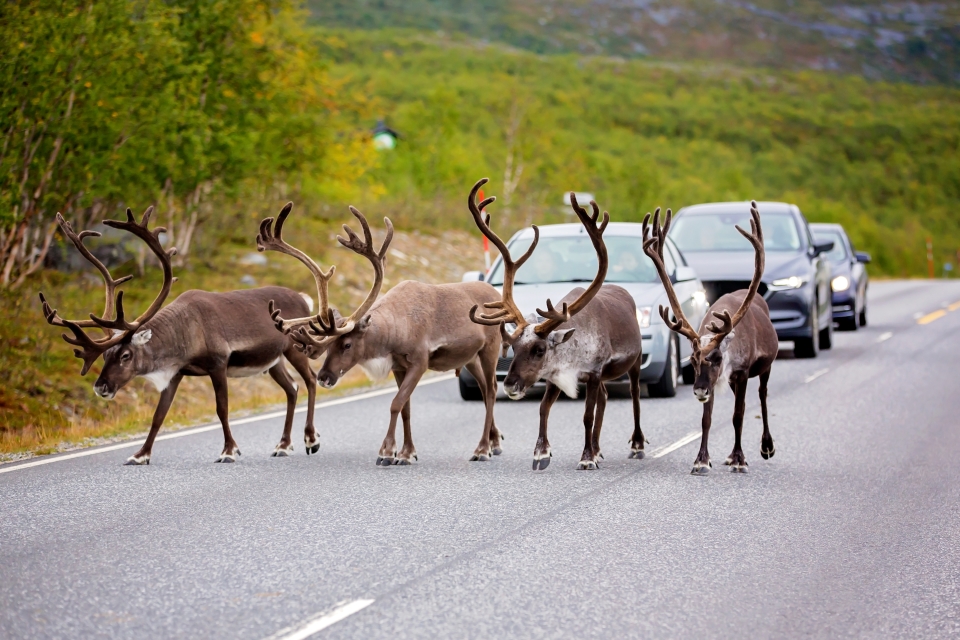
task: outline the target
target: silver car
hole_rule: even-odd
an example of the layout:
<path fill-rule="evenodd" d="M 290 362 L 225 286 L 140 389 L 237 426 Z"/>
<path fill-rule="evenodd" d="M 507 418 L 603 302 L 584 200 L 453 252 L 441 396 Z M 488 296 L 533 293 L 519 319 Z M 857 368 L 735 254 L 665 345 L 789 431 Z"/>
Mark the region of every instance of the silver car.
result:
<path fill-rule="evenodd" d="M 658 313 L 658 305 L 670 306 L 653 263 L 642 251 L 642 225 L 635 223 L 610 223 L 603 234 L 610 262 L 605 282 L 622 286 L 632 295 L 637 307 L 636 318 L 642 330 L 642 382 L 647 384 L 650 396 L 670 397 L 675 396 L 679 377 L 687 384 L 694 382 L 692 368 L 689 364 L 691 348 L 688 342 L 669 330 Z M 534 253 L 517 273 L 513 297 L 523 314 L 536 316 L 536 308 L 543 308 L 548 298 L 556 302 L 577 286 L 587 286 L 597 272 L 598 262 L 592 243 L 580 224 L 559 224 L 540 227 L 540 241 Z M 708 309 L 704 287 L 675 245 L 668 239 L 664 259 L 686 317 L 697 327 Z M 476 271 L 464 274 L 463 280 L 486 280 L 499 289 L 503 284 L 502 260 L 498 257 L 487 273 Z M 533 241 L 533 230 L 528 228 L 518 232 L 507 243 L 513 257 L 521 255 Z M 461 396 L 466 400 L 481 400 L 476 380 L 463 368 L 459 377 Z M 497 380 L 503 381 L 513 357 L 512 350 L 497 363 Z M 621 382 L 625 387 L 628 383 L 625 375 Z"/>

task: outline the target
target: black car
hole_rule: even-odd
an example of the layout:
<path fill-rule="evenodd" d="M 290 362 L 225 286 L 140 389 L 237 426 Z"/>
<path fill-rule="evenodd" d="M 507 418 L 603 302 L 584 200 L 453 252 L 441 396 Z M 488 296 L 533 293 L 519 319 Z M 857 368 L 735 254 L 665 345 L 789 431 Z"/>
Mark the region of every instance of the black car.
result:
<path fill-rule="evenodd" d="M 832 293 L 833 318 L 840 330 L 855 330 L 867 324 L 867 306 L 866 297 L 868 282 L 868 277 L 865 266 L 871 261 L 870 254 L 855 251 L 849 237 L 841 225 L 828 223 L 812 223 L 810 227 L 816 241 L 820 243 L 833 242 L 833 248 L 824 254 L 831 261 L 832 273 L 831 287 Z"/>
<path fill-rule="evenodd" d="M 796 357 L 815 358 L 820 349 L 830 349 L 832 341 L 831 266 L 824 254 L 833 248 L 833 242 L 815 243 L 806 220 L 796 205 L 762 201 L 758 206 L 763 227 L 765 254 L 765 270 L 759 291 L 769 305 L 771 318 L 780 340 L 794 342 Z M 737 232 L 735 225 L 750 230 L 750 202 L 729 202 L 695 205 L 681 209 L 675 216 L 670 235 L 704 284 L 708 303 L 712 304 L 722 295 L 748 287 L 754 271 L 753 249 L 750 243 Z"/>

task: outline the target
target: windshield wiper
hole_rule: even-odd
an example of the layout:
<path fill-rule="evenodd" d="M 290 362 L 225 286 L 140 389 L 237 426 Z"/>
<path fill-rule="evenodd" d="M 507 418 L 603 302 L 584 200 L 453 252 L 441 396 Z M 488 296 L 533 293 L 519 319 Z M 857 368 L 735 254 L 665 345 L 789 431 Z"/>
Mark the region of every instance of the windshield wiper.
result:
<path fill-rule="evenodd" d="M 592 282 L 593 280 L 592 278 L 588 279 L 584 278 L 575 278 L 573 279 L 561 280 L 553 281 L 551 282 L 558 283 L 573 283 Z"/>

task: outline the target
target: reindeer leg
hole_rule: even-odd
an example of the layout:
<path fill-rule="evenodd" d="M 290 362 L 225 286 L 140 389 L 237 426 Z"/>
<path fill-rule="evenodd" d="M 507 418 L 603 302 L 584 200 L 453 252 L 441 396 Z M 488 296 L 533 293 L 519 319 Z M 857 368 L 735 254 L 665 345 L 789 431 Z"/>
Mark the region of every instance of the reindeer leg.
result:
<path fill-rule="evenodd" d="M 486 378 L 486 386 L 490 391 L 489 407 L 487 411 L 490 420 L 489 439 L 493 455 L 501 455 L 503 435 L 496 427 L 494 413 L 494 408 L 498 387 L 496 376 L 496 370 L 500 347 L 499 341 L 488 345 L 480 355 L 480 363 Z M 487 397 L 483 396 L 486 404 Z"/>
<path fill-rule="evenodd" d="M 733 423 L 735 434 L 735 441 L 733 449 L 725 464 L 730 466 L 732 472 L 747 473 L 747 465 L 743 451 L 741 439 L 742 435 L 743 419 L 745 408 L 745 399 L 748 383 L 747 375 L 745 373 L 732 375 L 731 385 L 735 394 L 735 409 L 733 419 Z"/>
<path fill-rule="evenodd" d="M 268 370 L 269 376 L 284 390 L 287 401 L 286 413 L 283 433 L 280 441 L 271 455 L 275 457 L 285 457 L 291 455 L 294 450 L 291 441 L 291 433 L 297 398 L 298 388 L 285 368 L 285 365 L 282 360 Z"/>
<path fill-rule="evenodd" d="M 393 464 L 408 465 L 417 460 L 410 424 L 410 408 L 409 401 L 413 391 L 427 367 L 420 366 L 404 371 L 393 370 L 399 389 L 391 405 L 391 417 L 387 435 L 384 440 L 378 458 L 377 464 L 383 466 L 389 466 Z M 404 442 L 399 456 L 396 452 L 395 434 L 398 415 L 402 416 L 404 427 Z"/>
<path fill-rule="evenodd" d="M 475 358 L 464 366 L 477 380 L 485 406 L 485 413 L 484 428 L 480 441 L 469 461 L 489 461 L 493 455 L 490 436 L 492 423 L 492 411 L 496 392 L 490 395 L 488 384 L 488 376 Z"/>
<path fill-rule="evenodd" d="M 225 369 L 212 371 L 210 375 L 215 394 L 217 415 L 221 422 L 224 435 L 224 447 L 221 454 L 215 462 L 233 463 L 240 452 L 229 427 L 228 414 L 228 385 Z"/>
<path fill-rule="evenodd" d="M 598 467 L 595 457 L 595 453 L 593 449 L 593 433 L 595 414 L 599 394 L 600 382 L 599 377 L 591 374 L 586 383 L 586 390 L 585 409 L 583 421 L 585 432 L 585 444 L 583 453 L 577 467 L 578 470 L 596 470 Z"/>
<path fill-rule="evenodd" d="M 166 389 L 162 392 L 152 420 L 151 428 L 146 440 L 140 449 L 123 464 L 128 465 L 149 465 L 153 444 L 171 405 L 183 376 L 178 372 L 170 381 Z"/>
<path fill-rule="evenodd" d="M 297 349 L 291 348 L 284 354 L 287 359 L 291 363 L 303 380 L 307 387 L 308 398 L 307 413 L 304 429 L 304 442 L 307 455 L 316 454 L 319 450 L 319 439 L 315 430 L 314 421 L 316 394 L 316 375 L 310 367 L 308 357 Z"/>
<path fill-rule="evenodd" d="M 691 473 L 695 475 L 706 475 L 712 466 L 708 451 L 708 440 L 712 417 L 712 412 L 715 394 L 711 393 L 708 400 L 703 406 L 701 446 Z"/>
<path fill-rule="evenodd" d="M 552 383 L 547 381 L 545 393 L 540 405 L 540 426 L 538 439 L 534 451 L 533 470 L 545 470 L 549 464 L 552 453 L 547 435 L 547 427 L 550 410 L 558 398 L 560 393 L 560 388 Z"/>
<path fill-rule="evenodd" d="M 600 436 L 603 418 L 608 397 L 608 392 L 604 383 L 601 381 L 599 386 L 593 431 L 592 444 L 595 462 L 599 467 L 599 460 L 604 459 L 600 446 Z"/>
<path fill-rule="evenodd" d="M 638 356 L 636 363 L 631 368 L 628 373 L 630 382 L 630 391 L 631 395 L 634 421 L 634 430 L 630 441 L 631 451 L 628 458 L 642 459 L 645 455 L 644 446 L 646 441 L 640 426 L 640 418 L 641 414 L 640 403 L 640 370 L 641 358 Z"/>
<path fill-rule="evenodd" d="M 768 420 L 767 399 L 767 384 L 771 370 L 767 369 L 764 373 L 760 374 L 760 388 L 759 392 L 763 425 L 763 433 L 761 441 L 761 455 L 765 460 L 773 457 L 775 453 L 775 448 L 773 440 L 769 430 Z"/>

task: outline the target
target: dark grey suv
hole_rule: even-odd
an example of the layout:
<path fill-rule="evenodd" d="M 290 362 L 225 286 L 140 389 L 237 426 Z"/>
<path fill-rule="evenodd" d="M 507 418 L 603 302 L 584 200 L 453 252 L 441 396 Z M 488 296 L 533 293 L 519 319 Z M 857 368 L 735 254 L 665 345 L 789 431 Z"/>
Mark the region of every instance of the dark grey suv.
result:
<path fill-rule="evenodd" d="M 815 243 L 806 220 L 796 205 L 774 202 L 762 202 L 758 204 L 763 228 L 765 252 L 765 271 L 759 290 L 768 304 L 772 321 L 781 340 L 794 342 L 796 357 L 816 357 L 820 349 L 830 349 L 832 340 L 831 267 L 825 253 L 833 247 L 833 242 Z M 704 286 L 709 304 L 727 293 L 748 287 L 755 266 L 752 246 L 735 230 L 735 224 L 750 230 L 750 202 L 730 202 L 697 205 L 683 208 L 676 215 L 669 235 L 698 275 Z"/>

